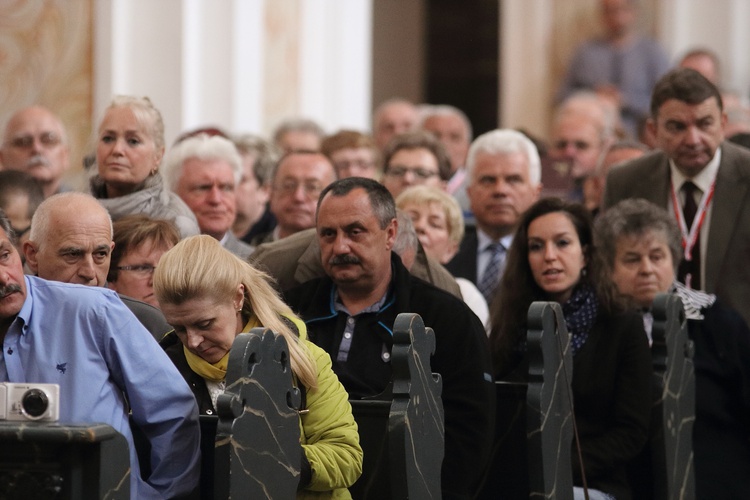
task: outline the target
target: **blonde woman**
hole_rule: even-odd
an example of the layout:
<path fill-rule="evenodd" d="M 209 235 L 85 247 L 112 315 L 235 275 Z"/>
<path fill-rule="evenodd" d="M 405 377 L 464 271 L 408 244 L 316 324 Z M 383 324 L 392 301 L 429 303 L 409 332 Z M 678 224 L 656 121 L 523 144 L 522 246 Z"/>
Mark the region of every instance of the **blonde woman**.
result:
<path fill-rule="evenodd" d="M 98 127 L 96 146 L 96 162 L 98 173 L 90 181 L 90 192 L 109 212 L 114 222 L 127 215 L 143 214 L 153 218 L 162 218 L 172 221 L 177 227 L 182 237 L 199 234 L 198 224 L 192 212 L 178 196 L 166 188 L 159 170 L 164 154 L 164 126 L 161 114 L 147 97 L 115 96 L 106 109 Z"/>
<path fill-rule="evenodd" d="M 201 414 L 215 414 L 216 398 L 224 390 L 227 364 L 232 343 L 238 334 L 259 326 L 266 327 L 284 336 L 288 344 L 292 368 L 296 382 L 305 386 L 307 412 L 300 414 L 301 440 L 303 449 L 302 472 L 298 498 L 318 498 L 345 499 L 351 498 L 347 489 L 361 475 L 362 455 L 358 433 L 346 392 L 331 368 L 330 358 L 324 351 L 307 340 L 305 325 L 278 296 L 266 275 L 224 249 L 216 239 L 203 235 L 185 239 L 163 255 L 154 273 L 154 290 L 166 318 L 175 331 L 166 336 L 162 345 L 195 394 Z"/>
<path fill-rule="evenodd" d="M 411 187 L 403 191 L 396 200 L 397 208 L 410 216 L 419 239 L 427 255 L 444 265 L 450 261 L 457 252 L 464 234 L 465 227 L 461 209 L 455 198 L 441 189 L 421 185 Z M 466 279 L 458 277 L 456 281 L 460 288 L 464 301 L 480 319 L 489 331 L 489 314 L 488 305 L 482 295 L 473 283 Z"/>

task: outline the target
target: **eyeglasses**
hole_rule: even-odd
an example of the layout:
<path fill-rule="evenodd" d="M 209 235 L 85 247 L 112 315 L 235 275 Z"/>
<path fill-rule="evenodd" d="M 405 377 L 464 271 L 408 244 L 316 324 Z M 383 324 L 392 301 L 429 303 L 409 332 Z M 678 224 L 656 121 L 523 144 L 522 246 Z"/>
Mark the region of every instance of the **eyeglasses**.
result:
<path fill-rule="evenodd" d="M 36 138 L 32 135 L 25 135 L 13 137 L 10 141 L 12 147 L 20 149 L 27 149 L 32 147 L 36 139 L 46 148 L 51 148 L 61 143 L 61 137 L 53 132 L 45 132 Z"/>
<path fill-rule="evenodd" d="M 274 187 L 283 195 L 291 195 L 297 192 L 297 191 L 301 186 L 308 199 L 317 199 L 322 191 L 324 186 L 316 182 L 299 182 L 290 180 L 286 180 Z"/>
<path fill-rule="evenodd" d="M 156 266 L 146 264 L 142 265 L 138 265 L 118 266 L 115 268 L 119 271 L 130 271 L 134 273 L 137 277 L 144 278 L 150 277 L 154 273 Z"/>
<path fill-rule="evenodd" d="M 584 141 L 577 140 L 579 141 L 573 141 L 561 140 L 554 143 L 555 149 L 560 150 L 564 150 L 568 148 L 568 146 L 572 146 L 579 151 L 583 151 L 591 148 L 593 146 L 589 143 Z"/>
<path fill-rule="evenodd" d="M 374 166 L 374 162 L 360 159 L 354 160 L 344 160 L 333 163 L 336 170 L 341 170 L 358 169 L 363 170 L 372 168 Z"/>
<path fill-rule="evenodd" d="M 428 170 L 423 168 L 409 168 L 401 166 L 393 166 L 386 169 L 385 175 L 393 177 L 397 177 L 401 178 L 405 177 L 407 173 L 411 173 L 416 177 L 420 179 L 425 180 L 438 175 L 437 172 Z"/>

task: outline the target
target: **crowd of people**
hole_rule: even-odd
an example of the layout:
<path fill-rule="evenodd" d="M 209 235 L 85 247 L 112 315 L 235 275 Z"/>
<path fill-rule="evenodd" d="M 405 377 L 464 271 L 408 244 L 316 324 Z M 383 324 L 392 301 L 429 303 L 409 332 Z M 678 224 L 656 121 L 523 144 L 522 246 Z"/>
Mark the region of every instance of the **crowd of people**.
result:
<path fill-rule="evenodd" d="M 170 498 L 188 495 L 197 488 L 201 468 L 198 416 L 216 414 L 216 399 L 223 390 L 233 338 L 255 326 L 267 326 L 287 339 L 295 382 L 307 393 L 300 417 L 302 456 L 299 498 L 351 498 L 347 490 L 362 473 L 362 451 L 349 400 L 380 394 L 391 379 L 392 324 L 400 312 L 418 313 L 436 335 L 432 369 L 441 375 L 446 430 L 441 489 L 444 498 L 473 498 L 488 467 L 495 421 L 495 380 L 526 378 L 526 314 L 532 301 L 559 302 L 571 337 L 573 361 L 572 387 L 580 450 L 571 450 L 574 484 L 604 498 L 633 499 L 632 464 L 648 444 L 651 404 L 650 310 L 657 293 L 674 293 L 682 300 L 695 350 L 696 407 L 693 440 L 697 498 L 745 498 L 750 491 L 750 227 L 750 150 L 741 145 L 750 131 L 750 114 L 720 86 L 718 57 L 704 49 L 691 51 L 672 69 L 659 45 L 634 32 L 635 6 L 631 0 L 601 0 L 606 36 L 584 44 L 571 61 L 546 140 L 512 128 L 491 130 L 474 137 L 470 119 L 459 108 L 390 99 L 374 109 L 372 131 L 340 130 L 327 134 L 314 120 L 294 118 L 280 124 L 270 138 L 207 127 L 183 132 L 174 144 L 166 145 L 161 113 L 147 97 L 115 96 L 95 127 L 96 148 L 84 159 L 86 182 L 68 185 L 70 160 L 64 124 L 51 110 L 38 105 L 16 111 L 4 127 L 0 153 L 0 381 L 60 384 L 62 422 L 106 422 L 125 435 L 130 445 L 132 498 Z M 128 417 L 150 443 L 150 469 L 142 474 Z"/>

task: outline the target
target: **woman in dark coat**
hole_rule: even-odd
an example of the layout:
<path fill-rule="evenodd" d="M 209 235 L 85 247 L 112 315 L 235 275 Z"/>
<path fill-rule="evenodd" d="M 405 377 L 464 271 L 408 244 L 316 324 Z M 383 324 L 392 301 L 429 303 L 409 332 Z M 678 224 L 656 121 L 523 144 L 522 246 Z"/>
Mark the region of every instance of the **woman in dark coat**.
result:
<path fill-rule="evenodd" d="M 526 314 L 532 301 L 554 301 L 561 305 L 571 340 L 573 359 L 572 389 L 574 400 L 574 413 L 580 441 L 582 464 L 575 449 L 571 452 L 575 486 L 581 486 L 584 470 L 589 487 L 613 496 L 618 500 L 633 498 L 627 479 L 627 465 L 643 448 L 647 442 L 651 404 L 651 358 L 640 315 L 627 311 L 609 277 L 605 274 L 594 246 L 590 215 L 583 206 L 556 199 L 543 199 L 533 205 L 521 218 L 509 252 L 499 298 L 493 303 L 491 341 L 497 378 L 525 378 L 528 371 L 525 346 Z"/>

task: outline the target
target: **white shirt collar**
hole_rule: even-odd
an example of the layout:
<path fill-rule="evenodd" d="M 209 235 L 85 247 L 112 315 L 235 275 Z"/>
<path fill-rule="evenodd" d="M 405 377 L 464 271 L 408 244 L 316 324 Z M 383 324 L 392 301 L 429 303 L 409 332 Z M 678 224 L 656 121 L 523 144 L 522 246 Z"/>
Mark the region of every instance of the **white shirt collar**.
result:
<path fill-rule="evenodd" d="M 479 253 L 483 252 L 491 245 L 499 241 L 506 250 L 509 249 L 513 239 L 513 235 L 512 233 L 503 237 L 498 240 L 494 240 L 487 235 L 487 234 L 477 227 L 477 232 L 478 244 L 477 248 Z"/>
<path fill-rule="evenodd" d="M 691 179 L 686 177 L 675 165 L 671 158 L 669 161 L 671 177 L 675 191 L 679 192 L 684 182 L 690 180 L 704 193 L 708 192 L 717 175 L 721 159 L 721 148 L 719 147 L 716 151 L 714 156 L 709 162 L 696 176 Z"/>

